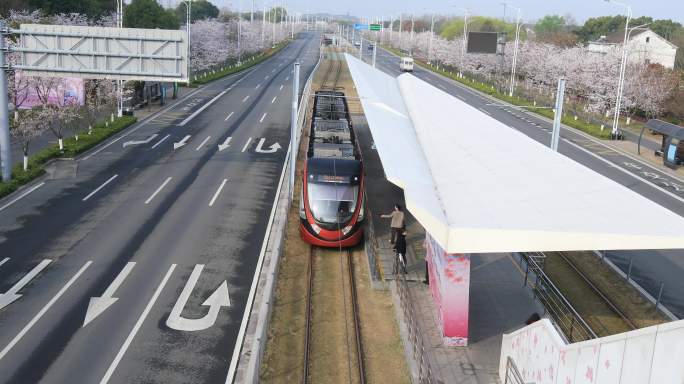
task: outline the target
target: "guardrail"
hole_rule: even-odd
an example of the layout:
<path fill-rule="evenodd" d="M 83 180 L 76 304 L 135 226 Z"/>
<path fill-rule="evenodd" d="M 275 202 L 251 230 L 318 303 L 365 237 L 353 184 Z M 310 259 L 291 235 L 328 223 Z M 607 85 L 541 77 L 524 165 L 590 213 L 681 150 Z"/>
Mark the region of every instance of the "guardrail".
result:
<path fill-rule="evenodd" d="M 531 288 L 536 298 L 540 301 L 558 329 L 563 333 L 568 341 L 572 343 L 597 338 L 596 334 L 563 295 L 544 272 L 542 263 L 545 256 L 542 252 L 523 252 L 518 254 L 522 263 L 525 265 L 525 276 L 524 285 Z"/>
<path fill-rule="evenodd" d="M 504 384 L 525 384 L 525 383 L 513 359 L 508 355 L 506 365 L 506 371 L 504 380 Z"/>
<path fill-rule="evenodd" d="M 397 264 L 399 260 L 395 260 L 394 270 L 395 272 L 395 279 L 399 300 L 407 329 L 408 337 L 412 348 L 413 358 L 417 365 L 418 371 L 418 383 L 426 383 L 430 384 L 439 382 L 434 375 L 429 350 L 426 346 L 422 336 L 426 334 L 415 313 L 419 311 L 414 305 L 414 301 L 411 295 L 405 275 L 399 272 L 401 269 Z"/>
<path fill-rule="evenodd" d="M 372 211 L 366 206 L 366 211 L 365 240 L 365 246 L 364 244 L 368 264 L 370 277 L 372 286 L 376 289 L 381 288 L 387 288 L 378 286 L 378 285 L 382 285 L 383 278 L 380 269 L 378 268 L 377 245 L 375 234 Z"/>

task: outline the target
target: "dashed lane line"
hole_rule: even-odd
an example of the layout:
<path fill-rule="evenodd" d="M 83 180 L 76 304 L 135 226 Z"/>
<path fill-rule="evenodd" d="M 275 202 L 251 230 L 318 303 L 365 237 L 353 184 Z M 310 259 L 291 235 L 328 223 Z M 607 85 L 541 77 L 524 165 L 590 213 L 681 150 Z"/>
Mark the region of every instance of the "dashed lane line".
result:
<path fill-rule="evenodd" d="M 145 202 L 145 204 L 149 204 L 156 195 L 171 181 L 172 177 L 168 177 L 155 191 Z"/>
<path fill-rule="evenodd" d="M 267 113 L 264 113 L 259 121 L 261 123 L 262 123 L 267 115 Z"/>
<path fill-rule="evenodd" d="M 246 95 L 248 96 L 245 96 L 245 99 L 244 97 L 242 101 L 243 103 L 245 102 L 249 99 L 250 95 Z"/>
<path fill-rule="evenodd" d="M 214 203 L 224 187 L 227 181 L 227 179 L 223 179 L 223 180 L 216 191 L 209 203 L 208 205 L 209 207 L 213 206 Z"/>
<path fill-rule="evenodd" d="M 278 96 L 274 96 L 271 102 L 272 105 L 275 101 L 276 101 L 277 97 Z"/>
<path fill-rule="evenodd" d="M 198 151 L 203 147 L 206 142 L 210 140 L 211 136 L 207 136 L 197 147 L 195 150 Z"/>
<path fill-rule="evenodd" d="M 118 177 L 118 174 L 115 174 L 102 184 L 94 190 L 89 194 L 82 199 L 84 202 L 88 200 L 89 199 L 108 184 L 112 181 Z"/>
<path fill-rule="evenodd" d="M 154 149 L 171 136 L 169 135 L 171 134 L 167 134 L 166 136 L 161 139 L 150 148 L 153 149 Z"/>
<path fill-rule="evenodd" d="M 234 113 L 234 111 L 232 112 L 228 115 L 227 116 L 224 120 L 225 121 L 227 121 Z"/>

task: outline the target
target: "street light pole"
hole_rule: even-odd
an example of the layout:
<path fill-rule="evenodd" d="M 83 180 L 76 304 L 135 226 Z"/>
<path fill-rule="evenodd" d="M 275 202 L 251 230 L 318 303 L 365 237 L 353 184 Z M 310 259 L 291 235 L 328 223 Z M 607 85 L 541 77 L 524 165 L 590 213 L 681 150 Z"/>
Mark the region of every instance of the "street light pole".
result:
<path fill-rule="evenodd" d="M 512 64 L 511 77 L 510 82 L 509 97 L 512 97 L 515 84 L 515 74 L 516 70 L 517 58 L 519 43 L 519 37 L 521 25 L 521 9 L 517 7 L 517 13 L 516 30 L 514 48 Z"/>
<path fill-rule="evenodd" d="M 189 86 L 191 79 L 191 73 L 190 56 L 191 52 L 190 48 L 191 38 L 191 6 L 192 0 L 182 0 L 186 7 L 186 31 L 187 39 L 186 52 L 187 56 L 186 69 L 188 79 L 187 82 Z"/>
<path fill-rule="evenodd" d="M 629 23 L 632 17 L 632 11 L 631 6 L 614 0 L 606 0 L 604 1 L 617 4 L 626 7 L 626 20 L 620 67 L 617 92 L 616 97 L 616 102 L 613 120 L 613 124 L 611 134 L 611 138 L 618 139 L 618 134 L 619 114 L 621 102 L 624 83 L 624 79 L 627 55 L 627 48 L 626 46 L 628 38 Z"/>
<path fill-rule="evenodd" d="M 461 64 L 459 70 L 459 77 L 463 77 L 463 65 L 464 67 L 465 56 L 467 41 L 468 29 L 467 31 L 468 19 L 468 10 L 464 8 L 464 27 L 463 40 L 461 54 Z"/>
<path fill-rule="evenodd" d="M 434 17 L 435 15 L 434 10 L 431 17 L 431 24 L 430 35 L 428 53 L 428 63 L 430 63 L 431 65 L 432 59 L 432 49 L 434 33 Z"/>
<path fill-rule="evenodd" d="M 122 118 L 123 110 L 123 80 L 116 80 L 117 100 L 117 116 Z M 117 6 L 116 17 L 117 27 L 122 29 L 123 25 L 123 0 L 117 0 Z"/>
<path fill-rule="evenodd" d="M 5 44 L 4 35 L 7 31 L 5 23 L 0 20 L 0 159 L 2 182 L 9 182 L 11 179 L 11 167 L 12 169 L 11 157 L 9 119 L 9 109 L 7 74 L 9 70 L 9 65 L 5 57 Z"/>

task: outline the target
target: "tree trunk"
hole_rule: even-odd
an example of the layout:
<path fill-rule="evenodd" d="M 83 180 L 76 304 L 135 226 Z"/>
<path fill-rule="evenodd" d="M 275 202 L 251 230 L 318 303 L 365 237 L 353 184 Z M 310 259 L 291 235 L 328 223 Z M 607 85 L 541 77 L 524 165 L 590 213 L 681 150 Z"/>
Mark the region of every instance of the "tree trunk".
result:
<path fill-rule="evenodd" d="M 23 157 L 23 170 L 26 171 L 27 171 L 28 167 L 28 158 L 27 154 L 24 154 Z"/>
<path fill-rule="evenodd" d="M 60 136 L 60 138 L 58 138 L 59 150 L 62 151 L 63 151 L 64 147 L 63 146 L 63 140 Z"/>

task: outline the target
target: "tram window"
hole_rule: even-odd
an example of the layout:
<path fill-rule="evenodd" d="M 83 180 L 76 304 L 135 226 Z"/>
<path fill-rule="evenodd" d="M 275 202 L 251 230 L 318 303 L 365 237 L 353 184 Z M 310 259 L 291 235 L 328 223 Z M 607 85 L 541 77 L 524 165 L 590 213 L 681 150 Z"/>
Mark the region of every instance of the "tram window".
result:
<path fill-rule="evenodd" d="M 334 184 L 312 183 L 308 183 L 308 196 L 310 204 L 311 212 L 315 219 L 322 223 L 335 223 L 348 221 L 354 213 L 356 206 L 356 197 L 358 194 L 358 186 Z"/>

